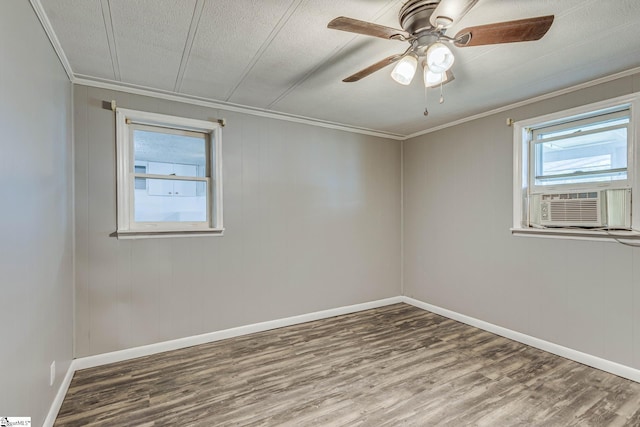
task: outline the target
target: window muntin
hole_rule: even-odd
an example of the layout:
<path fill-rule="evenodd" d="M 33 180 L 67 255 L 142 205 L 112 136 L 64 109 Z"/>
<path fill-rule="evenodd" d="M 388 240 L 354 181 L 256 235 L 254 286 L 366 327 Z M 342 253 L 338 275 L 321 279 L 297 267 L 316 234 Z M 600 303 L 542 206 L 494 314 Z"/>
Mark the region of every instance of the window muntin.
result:
<path fill-rule="evenodd" d="M 216 123 L 127 110 L 117 109 L 118 137 L 118 235 L 129 233 L 174 233 L 197 231 L 222 231 L 221 166 L 220 125 Z"/>
<path fill-rule="evenodd" d="M 530 181 L 533 188 L 563 187 L 594 183 L 601 185 L 606 182 L 624 184 L 628 177 L 627 170 L 628 166 L 630 113 L 628 107 L 621 111 L 609 112 L 595 112 L 588 116 L 577 119 L 568 119 L 560 124 L 556 123 L 551 126 L 543 126 L 531 129 L 531 152 Z"/>

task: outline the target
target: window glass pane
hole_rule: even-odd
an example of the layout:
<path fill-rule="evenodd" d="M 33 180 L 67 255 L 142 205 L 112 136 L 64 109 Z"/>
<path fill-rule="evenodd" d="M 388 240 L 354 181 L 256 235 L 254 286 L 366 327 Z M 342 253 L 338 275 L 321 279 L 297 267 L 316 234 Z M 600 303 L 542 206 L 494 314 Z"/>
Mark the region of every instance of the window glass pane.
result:
<path fill-rule="evenodd" d="M 133 132 L 134 162 L 148 162 L 147 173 L 161 175 L 192 176 L 205 176 L 206 170 L 206 141 L 204 133 L 200 135 L 188 132 L 176 133 L 155 132 L 147 130 L 135 129 Z"/>
<path fill-rule="evenodd" d="M 565 135 L 566 137 L 547 142 L 536 143 L 535 158 L 536 185 L 554 185 L 566 183 L 589 182 L 597 182 L 627 179 L 627 127 L 615 129 L 609 129 L 594 133 L 583 135 L 581 129 Z"/>
<path fill-rule="evenodd" d="M 135 222 L 202 222 L 207 221 L 207 215 L 206 182 L 202 181 L 174 180 L 164 179 L 147 179 L 147 189 L 135 189 L 134 201 Z M 204 191 L 198 191 L 204 187 Z"/>

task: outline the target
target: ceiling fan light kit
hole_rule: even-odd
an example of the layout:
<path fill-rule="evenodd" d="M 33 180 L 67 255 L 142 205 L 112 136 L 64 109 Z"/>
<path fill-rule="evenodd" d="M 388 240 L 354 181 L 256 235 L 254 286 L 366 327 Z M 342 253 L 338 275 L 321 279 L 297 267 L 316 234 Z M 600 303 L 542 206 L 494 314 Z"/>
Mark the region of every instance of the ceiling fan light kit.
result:
<path fill-rule="evenodd" d="M 403 85 L 409 85 L 417 71 L 418 61 L 422 64 L 425 89 L 451 82 L 454 78 L 451 68 L 455 60 L 454 54 L 446 44 L 452 44 L 459 48 L 485 45 L 539 40 L 547 33 L 554 19 L 553 15 L 544 16 L 464 28 L 453 37 L 446 36 L 446 29 L 459 22 L 479 0 L 409 0 L 400 8 L 399 19 L 401 30 L 351 18 L 337 17 L 328 24 L 328 28 L 392 40 L 404 41 L 411 44 L 404 53 L 390 56 L 344 79 L 343 82 L 355 82 L 387 66 L 397 62 L 391 74 L 392 79 Z"/>

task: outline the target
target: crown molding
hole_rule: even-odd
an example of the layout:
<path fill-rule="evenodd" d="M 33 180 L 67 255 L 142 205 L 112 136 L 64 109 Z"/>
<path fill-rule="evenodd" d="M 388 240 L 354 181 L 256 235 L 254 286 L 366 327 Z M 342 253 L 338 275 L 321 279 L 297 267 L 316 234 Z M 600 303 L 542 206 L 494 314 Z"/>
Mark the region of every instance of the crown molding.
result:
<path fill-rule="evenodd" d="M 248 114 L 263 117 L 287 121 L 343 131 L 399 141 L 407 139 L 405 135 L 381 131 L 307 117 L 285 113 L 275 112 L 271 110 L 252 107 L 166 91 L 138 85 L 128 84 L 116 81 L 101 79 L 74 73 L 70 63 L 45 12 L 40 0 L 29 0 L 45 32 L 69 79 L 73 84 L 77 84 L 152 97 L 207 107 Z"/>
<path fill-rule="evenodd" d="M 420 136 L 524 106 L 548 99 L 605 83 L 621 78 L 640 73 L 640 66 L 548 93 L 474 115 L 446 123 L 407 135 L 354 126 L 342 123 L 328 121 L 270 110 L 242 105 L 152 88 L 144 86 L 124 83 L 106 79 L 101 79 L 74 73 L 40 1 L 41 0 L 29 0 L 63 67 L 70 81 L 76 84 L 130 93 L 212 108 L 264 117 L 355 133 L 399 141 L 409 140 Z"/>
<path fill-rule="evenodd" d="M 262 117 L 310 125 L 320 127 L 400 141 L 406 139 L 405 135 L 384 132 L 372 129 L 364 128 L 302 116 L 279 112 L 237 104 L 213 100 L 195 96 L 176 93 L 133 84 L 127 84 L 105 79 L 99 79 L 77 74 L 70 80 L 75 84 L 104 89 L 119 91 L 127 93 L 157 98 L 211 108 L 241 113 Z"/>
<path fill-rule="evenodd" d="M 74 74 L 71 66 L 54 31 L 52 26 L 45 12 L 40 0 L 30 0 L 30 3 L 51 43 L 70 81 L 73 81 Z"/>
<path fill-rule="evenodd" d="M 636 67 L 627 70 L 606 76 L 593 80 L 541 95 L 481 113 L 447 123 L 408 135 L 405 139 L 410 139 L 430 133 L 458 125 L 471 121 L 514 109 L 548 99 L 605 83 L 621 78 L 640 73 L 640 67 Z"/>
<path fill-rule="evenodd" d="M 316 119 L 231 103 L 212 100 L 195 96 L 180 94 L 137 85 L 128 84 L 81 75 L 76 75 L 71 79 L 74 84 L 89 86 L 164 99 L 196 105 L 276 119 L 373 136 L 400 141 L 412 139 L 427 134 L 517 108 L 608 82 L 625 77 L 640 73 L 640 66 L 569 87 L 524 100 L 427 129 L 407 135 L 392 133 L 371 129 L 352 126 L 345 124 Z"/>

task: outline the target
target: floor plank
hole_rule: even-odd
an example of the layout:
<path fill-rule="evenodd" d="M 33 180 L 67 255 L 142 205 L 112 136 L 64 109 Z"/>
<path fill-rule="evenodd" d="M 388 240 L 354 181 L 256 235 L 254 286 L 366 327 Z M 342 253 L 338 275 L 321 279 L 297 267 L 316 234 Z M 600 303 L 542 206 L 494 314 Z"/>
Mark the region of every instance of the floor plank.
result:
<path fill-rule="evenodd" d="M 395 305 L 216 342 L 76 372 L 55 423 L 55 427 L 92 426 L 407 426 L 640 426 L 640 384 L 577 363 L 405 304 Z"/>

